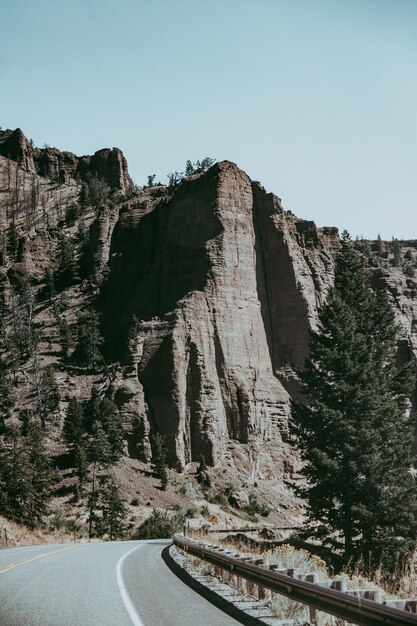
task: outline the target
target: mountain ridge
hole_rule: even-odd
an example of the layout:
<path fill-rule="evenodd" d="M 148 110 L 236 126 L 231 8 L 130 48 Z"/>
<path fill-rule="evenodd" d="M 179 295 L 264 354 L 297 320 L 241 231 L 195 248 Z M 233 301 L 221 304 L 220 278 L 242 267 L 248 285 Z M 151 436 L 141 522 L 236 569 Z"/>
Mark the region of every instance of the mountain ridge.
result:
<path fill-rule="evenodd" d="M 42 367 L 52 366 L 60 383 L 61 400 L 50 418 L 51 448 L 64 452 L 58 442 L 70 395 L 86 401 L 93 389 L 113 400 L 124 423 L 126 442 L 125 459 L 149 466 L 155 455 L 154 435 L 161 432 L 166 440 L 170 465 L 189 479 L 203 454 L 218 489 L 256 491 L 264 502 L 270 500 L 279 521 L 295 520 L 300 505 L 290 492 L 299 468 L 298 454 L 288 436 L 291 397 L 299 397 L 297 371 L 308 354 L 309 332 L 317 328 L 318 312 L 333 281 L 334 260 L 339 246 L 338 229 L 331 227 L 317 228 L 314 222 L 298 218 L 284 209 L 279 198 L 266 190 L 230 161 L 217 162 L 206 171 L 184 177 L 173 184 L 134 188 L 123 153 L 119 149 L 97 151 L 93 157 L 79 157 L 50 148 L 34 148 L 20 130 L 0 132 L 0 214 L 2 259 L 1 284 L 7 301 L 13 302 L 13 289 L 19 276 L 32 283 L 35 303 L 33 320 L 41 336 L 39 359 Z M 399 327 L 398 361 L 417 360 L 417 283 L 415 275 L 417 241 L 406 241 L 398 252 L 393 242 L 356 241 L 352 244 L 362 253 L 375 287 L 388 289 Z M 61 314 L 76 337 L 78 311 L 93 306 L 101 313 L 106 359 L 113 366 L 94 375 L 63 359 L 53 311 L 64 298 L 67 303 Z M 80 276 L 45 301 L 47 271 L 57 272 L 57 254 L 64 239 L 72 242 L 74 263 L 79 266 Z M 34 411 L 33 384 L 28 383 L 25 363 L 16 373 L 21 396 L 13 405 L 11 420 L 17 419 L 25 407 Z M 105 198 L 96 204 L 80 199 L 93 178 L 108 185 Z M 18 229 L 19 251 L 14 261 L 6 249 L 12 223 Z M 193 478 L 195 492 L 203 496 Z M 116 175 L 110 166 L 115 157 Z M 120 463 L 121 482 L 125 471 Z"/>

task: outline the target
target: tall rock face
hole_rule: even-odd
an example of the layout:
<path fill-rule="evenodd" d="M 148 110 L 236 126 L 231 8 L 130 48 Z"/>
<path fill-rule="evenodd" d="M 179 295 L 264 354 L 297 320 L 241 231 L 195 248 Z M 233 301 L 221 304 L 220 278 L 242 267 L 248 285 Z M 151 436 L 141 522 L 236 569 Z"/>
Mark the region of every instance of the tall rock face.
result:
<path fill-rule="evenodd" d="M 99 150 L 92 156 L 84 156 L 78 157 L 70 152 L 62 152 L 55 148 L 46 147 L 42 149 L 33 147 L 20 129 L 0 131 L 0 155 L 17 163 L 22 170 L 51 180 L 60 184 L 67 184 L 73 181 L 81 181 L 86 180 L 88 176 L 96 175 L 103 180 L 113 189 L 124 191 L 132 184 L 128 171 L 127 162 L 121 150 L 117 148 Z"/>
<path fill-rule="evenodd" d="M 105 325 L 110 347 L 114 350 L 125 343 L 127 330 L 135 315 L 134 340 L 130 342 L 132 362 L 130 392 L 119 390 L 136 408 L 139 450 L 145 457 L 151 446 L 149 435 L 161 430 L 165 435 L 171 458 L 179 468 L 203 454 L 210 463 L 220 464 L 224 461 L 230 441 L 253 445 L 272 443 L 282 448 L 284 455 L 292 456 L 286 437 L 292 364 L 302 364 L 306 353 L 309 327 L 315 325 L 318 305 L 322 303 L 333 276 L 332 254 L 338 243 L 337 230 L 319 231 L 312 222 L 305 222 L 284 211 L 278 198 L 267 193 L 235 165 L 226 161 L 213 166 L 207 173 L 193 180 L 185 180 L 171 199 L 153 206 L 145 205 L 122 212 L 114 230 L 110 251 L 110 274 L 103 302 Z M 131 391 L 135 380 L 136 392 Z"/>

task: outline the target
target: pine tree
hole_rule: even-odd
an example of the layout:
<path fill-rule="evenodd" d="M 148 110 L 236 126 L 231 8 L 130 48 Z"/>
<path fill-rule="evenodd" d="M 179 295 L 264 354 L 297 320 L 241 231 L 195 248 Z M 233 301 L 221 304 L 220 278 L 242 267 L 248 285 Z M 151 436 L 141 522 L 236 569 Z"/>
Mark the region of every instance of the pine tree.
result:
<path fill-rule="evenodd" d="M 28 510 L 27 503 L 32 500 L 32 487 L 29 477 L 30 468 L 29 465 L 28 450 L 24 444 L 17 428 L 12 428 L 7 430 L 6 434 L 0 441 L 0 481 L 2 485 L 3 493 L 3 514 L 8 518 L 19 523 L 25 523 L 30 522 L 28 514 Z"/>
<path fill-rule="evenodd" d="M 82 492 L 83 487 L 87 479 L 88 473 L 88 459 L 86 450 L 84 446 L 80 444 L 76 444 L 74 452 L 74 457 L 76 469 L 76 473 L 79 480 L 80 491 Z"/>
<path fill-rule="evenodd" d="M 47 512 L 48 505 L 51 497 L 54 480 L 54 474 L 51 468 L 50 459 L 45 446 L 44 437 L 41 427 L 37 423 L 29 422 L 27 436 L 23 436 L 17 427 L 8 428 L 6 435 L 0 439 L 0 484 L 2 511 L 5 516 L 19 523 L 23 523 L 32 528 L 39 523 Z"/>
<path fill-rule="evenodd" d="M 77 446 L 81 446 L 84 432 L 84 413 L 82 405 L 75 397 L 70 397 L 66 415 L 64 420 L 63 431 L 63 437 L 68 446 L 73 450 L 75 450 Z"/>
<path fill-rule="evenodd" d="M 109 452 L 108 462 L 112 464 L 117 462 L 123 453 L 124 443 L 124 433 L 123 424 L 117 406 L 113 401 L 106 397 L 101 399 L 94 391 L 86 407 L 84 424 L 87 431 L 91 433 L 94 425 L 99 426 L 107 441 L 107 445 Z"/>
<path fill-rule="evenodd" d="M 53 271 L 49 268 L 47 268 L 45 274 L 45 285 L 44 292 L 47 299 L 50 300 L 54 297 L 55 293 L 55 279 Z"/>
<path fill-rule="evenodd" d="M 392 244 L 391 244 L 393 256 L 393 265 L 397 267 L 401 266 L 402 262 L 402 247 L 400 243 L 397 239 L 393 237 L 392 240 Z"/>
<path fill-rule="evenodd" d="M 96 368 L 103 360 L 100 350 L 103 340 L 100 331 L 100 327 L 98 314 L 93 310 L 89 310 L 80 314 L 78 321 L 78 344 L 76 350 L 79 360 L 90 369 Z"/>
<path fill-rule="evenodd" d="M 30 527 L 34 527 L 47 513 L 49 502 L 52 495 L 52 489 L 54 482 L 54 473 L 51 466 L 51 462 L 46 449 L 44 435 L 42 428 L 38 423 L 31 422 L 29 428 L 27 437 L 28 459 L 28 477 L 31 487 L 30 493 L 31 497 L 26 501 L 25 506 L 26 522 Z"/>
<path fill-rule="evenodd" d="M 42 375 L 41 380 L 41 384 L 43 396 L 43 406 L 47 414 L 48 413 L 54 411 L 58 406 L 60 398 L 59 389 L 55 376 L 54 370 L 52 366 L 47 366 Z"/>
<path fill-rule="evenodd" d="M 102 481 L 99 497 L 99 503 L 98 508 L 101 512 L 101 517 L 97 518 L 96 523 L 97 532 L 100 536 L 107 534 L 110 540 L 120 539 L 124 537 L 126 533 L 127 527 L 125 522 L 127 513 L 125 504 L 119 489 L 112 479 Z"/>
<path fill-rule="evenodd" d="M 185 168 L 185 176 L 191 176 L 194 172 L 194 168 L 192 163 L 191 160 L 187 160 Z"/>
<path fill-rule="evenodd" d="M 64 359 L 68 358 L 71 346 L 72 340 L 72 335 L 70 327 L 67 321 L 64 317 L 60 317 L 58 328 L 59 330 L 59 338 L 61 346 L 62 354 Z"/>
<path fill-rule="evenodd" d="M 63 236 L 60 240 L 57 253 L 57 261 L 58 265 L 54 277 L 54 283 L 60 290 L 72 284 L 78 280 L 78 269 L 73 242 L 71 238 Z"/>
<path fill-rule="evenodd" d="M 97 465 L 106 467 L 112 464 L 112 450 L 105 432 L 102 426 L 99 422 L 94 422 L 89 442 L 89 452 L 88 456 L 90 461 L 97 464 Z"/>
<path fill-rule="evenodd" d="M 311 336 L 309 360 L 300 376 L 307 403 L 293 403 L 291 429 L 297 440 L 304 465 L 303 473 L 308 482 L 297 491 L 306 500 L 309 523 L 305 533 L 342 552 L 346 563 L 363 558 L 371 570 L 380 565 L 387 570 L 394 569 L 396 562 L 402 564 L 414 546 L 416 498 L 416 487 L 409 474 L 412 465 L 411 448 L 413 437 L 413 422 L 408 413 L 408 395 L 411 389 L 410 367 L 398 372 L 396 365 L 396 328 L 386 292 L 372 292 L 360 259 L 351 246 L 348 234 L 344 232 L 336 266 L 334 288 L 330 291 L 327 304 L 320 312 L 320 328 Z"/>
<path fill-rule="evenodd" d="M 12 261 L 16 260 L 18 255 L 19 241 L 19 235 L 14 221 L 12 221 L 8 229 L 7 236 L 7 252 Z"/>
<path fill-rule="evenodd" d="M 98 482 L 106 475 L 101 474 L 102 470 L 106 470 L 111 463 L 111 449 L 106 435 L 99 422 L 95 421 L 92 426 L 92 430 L 89 441 L 88 456 L 88 460 L 92 463 L 91 482 L 91 488 L 88 499 L 89 517 L 89 537 L 93 537 L 93 528 L 97 521 L 97 511 L 99 500 L 99 490 L 97 487 Z"/>
<path fill-rule="evenodd" d="M 112 463 L 115 463 L 119 460 L 123 453 L 124 441 L 124 431 L 122 422 L 116 404 L 109 399 L 110 398 L 104 397 L 100 405 L 101 415 L 101 423 L 108 440 L 111 452 L 110 458 Z"/>
<path fill-rule="evenodd" d="M 161 483 L 161 487 L 164 491 L 166 488 L 168 483 L 167 462 L 167 453 L 164 436 L 159 433 L 157 433 L 153 438 L 154 445 L 153 450 L 152 460 L 154 467 L 155 476 L 160 479 Z"/>
<path fill-rule="evenodd" d="M 10 415 L 10 409 L 12 408 L 13 404 L 10 379 L 8 370 L 3 359 L 0 359 L 0 434 L 3 434 L 5 431 L 5 421 Z"/>

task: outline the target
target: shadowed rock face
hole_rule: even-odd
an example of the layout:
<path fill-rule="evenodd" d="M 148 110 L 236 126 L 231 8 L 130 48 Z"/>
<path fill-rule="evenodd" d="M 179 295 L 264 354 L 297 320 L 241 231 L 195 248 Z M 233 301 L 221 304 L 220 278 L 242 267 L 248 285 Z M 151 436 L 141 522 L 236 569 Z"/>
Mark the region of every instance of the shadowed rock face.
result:
<path fill-rule="evenodd" d="M 133 315 L 139 320 L 135 342 L 131 342 L 132 376 L 137 382 L 136 410 L 139 404 L 144 410 L 139 426 L 141 434 L 164 431 L 172 460 L 180 468 L 204 454 L 209 463 L 223 463 L 229 442 L 251 443 L 255 441 L 274 442 L 291 453 L 285 442 L 289 404 L 288 390 L 293 385 L 290 364 L 301 364 L 306 354 L 309 328 L 315 324 L 318 304 L 323 301 L 333 275 L 332 254 L 338 242 L 337 230 L 319 231 L 312 222 L 303 222 L 283 210 L 278 198 L 267 193 L 231 162 L 221 162 L 197 179 L 184 181 L 171 200 L 150 209 L 127 211 L 121 214 L 114 231 L 110 251 L 110 275 L 104 300 L 105 324 L 110 347 L 121 346 Z M 142 454 L 151 448 L 146 436 Z"/>
<path fill-rule="evenodd" d="M 18 163 L 21 169 L 27 172 L 41 176 L 63 184 L 68 183 L 71 179 L 83 181 L 90 175 L 96 175 L 107 183 L 111 188 L 124 191 L 132 184 L 129 176 L 127 162 L 121 150 L 117 148 L 99 150 L 92 156 L 86 156 L 78 157 L 70 152 L 62 152 L 55 148 L 34 148 L 20 129 L 0 131 L 0 155 Z"/>

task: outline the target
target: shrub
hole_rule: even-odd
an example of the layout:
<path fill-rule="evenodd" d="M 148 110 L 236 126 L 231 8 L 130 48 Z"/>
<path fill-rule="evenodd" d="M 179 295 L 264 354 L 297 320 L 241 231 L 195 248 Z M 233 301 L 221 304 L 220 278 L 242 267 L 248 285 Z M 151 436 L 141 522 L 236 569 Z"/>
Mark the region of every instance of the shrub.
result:
<path fill-rule="evenodd" d="M 162 539 L 171 537 L 181 529 L 181 518 L 177 515 L 172 516 L 166 511 L 162 511 L 154 510 L 150 517 L 143 522 L 133 535 L 133 539 L 143 540 L 146 539 Z"/>
<path fill-rule="evenodd" d="M 271 511 L 266 506 L 258 502 L 255 496 L 251 495 L 249 497 L 249 504 L 246 508 L 246 512 L 253 517 L 257 515 L 262 515 L 260 516 L 267 517 Z"/>
<path fill-rule="evenodd" d="M 280 569 L 296 569 L 301 572 L 316 573 L 327 575 L 327 570 L 325 562 L 319 557 L 310 553 L 304 549 L 298 549 L 288 544 L 284 544 L 265 553 L 265 556 L 270 564 L 277 564 Z"/>
<path fill-rule="evenodd" d="M 227 498 L 224 493 L 220 492 L 210 494 L 207 499 L 209 503 L 217 504 L 221 506 L 227 506 L 228 502 Z"/>

